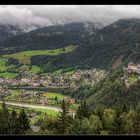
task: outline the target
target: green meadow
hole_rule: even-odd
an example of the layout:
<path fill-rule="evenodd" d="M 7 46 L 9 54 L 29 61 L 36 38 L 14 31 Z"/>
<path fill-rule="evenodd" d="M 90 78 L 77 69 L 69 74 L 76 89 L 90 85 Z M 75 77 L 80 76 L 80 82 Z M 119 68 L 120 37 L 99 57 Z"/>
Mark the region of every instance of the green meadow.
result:
<path fill-rule="evenodd" d="M 68 98 L 69 96 L 64 95 L 60 93 L 50 92 L 45 92 L 43 95 L 49 98 L 53 98 L 57 97 L 59 99 Z"/>
<path fill-rule="evenodd" d="M 138 78 L 138 75 L 132 74 L 130 74 L 128 78 L 128 82 L 129 84 L 133 84 L 137 82 Z"/>
<path fill-rule="evenodd" d="M 5 72 L 3 71 L 9 70 L 15 67 L 14 65 L 8 65 L 10 66 L 7 65 L 8 59 L 6 58 L 0 57 L 0 72 Z"/>
<path fill-rule="evenodd" d="M 2 72 L 1 74 L 0 72 L 0 77 L 14 79 L 12 78 L 16 78 L 19 74 L 18 73 L 6 72 Z"/>
<path fill-rule="evenodd" d="M 19 60 L 20 63 L 23 64 L 30 64 L 30 58 L 33 56 L 44 55 L 48 55 L 52 56 L 59 55 L 65 53 L 71 52 L 77 48 L 79 46 L 68 45 L 70 46 L 65 46 L 67 47 L 51 50 L 38 50 L 28 51 L 24 51 L 12 54 L 6 55 L 4 55 L 4 57 L 9 58 L 13 58 Z"/>
<path fill-rule="evenodd" d="M 36 65 L 32 65 L 31 70 L 30 70 L 32 74 L 36 74 L 40 72 L 41 72 L 41 68 L 40 67 Z"/>
<path fill-rule="evenodd" d="M 71 68 L 67 68 L 65 69 L 61 68 L 59 69 L 58 69 L 51 73 L 50 74 L 54 75 L 65 74 L 63 75 L 68 76 L 74 74 L 75 70 Z"/>

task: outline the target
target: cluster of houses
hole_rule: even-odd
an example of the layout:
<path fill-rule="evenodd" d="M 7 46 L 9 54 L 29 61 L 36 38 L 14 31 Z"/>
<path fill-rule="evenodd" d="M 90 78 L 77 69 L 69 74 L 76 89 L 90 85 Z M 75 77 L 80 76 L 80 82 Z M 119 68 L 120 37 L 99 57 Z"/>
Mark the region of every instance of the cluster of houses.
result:
<path fill-rule="evenodd" d="M 14 85 L 20 86 L 25 85 L 29 85 L 33 87 L 37 87 L 41 85 L 43 81 L 41 80 L 35 80 L 26 78 L 16 79 L 12 79 L 0 78 L 0 85 L 5 85 L 3 84 L 7 85 L 16 86 Z"/>
<path fill-rule="evenodd" d="M 29 101 L 27 100 L 30 99 L 35 99 L 37 103 L 46 104 L 48 103 L 48 98 L 47 97 L 43 97 L 43 92 L 41 91 L 31 91 L 21 90 L 21 94 L 19 94 L 17 98 L 21 100 Z"/>
<path fill-rule="evenodd" d="M 140 74 L 140 64 L 134 64 L 131 62 L 130 64 L 129 62 L 127 69 L 128 73 L 135 72 L 138 74 Z"/>
<path fill-rule="evenodd" d="M 35 88 L 38 87 L 45 86 L 43 87 L 55 88 L 59 87 L 64 88 L 70 86 L 75 87 L 76 85 L 77 80 L 81 81 L 81 79 L 84 75 L 85 77 L 82 79 L 86 79 L 87 74 L 88 75 L 88 79 L 92 79 L 91 83 L 92 85 L 95 81 L 99 81 L 104 76 L 96 74 L 98 73 L 96 69 L 92 69 L 94 70 L 78 70 L 73 73 L 73 74 L 68 76 L 64 75 L 63 74 L 54 76 L 50 75 L 38 76 L 39 75 L 26 76 L 19 78 L 12 79 L 0 78 L 0 85 L 13 86 L 27 86 Z M 104 73 L 103 71 L 102 73 Z"/>
<path fill-rule="evenodd" d="M 135 64 L 131 62 L 129 63 L 127 68 L 124 67 L 123 69 L 125 73 L 123 77 L 121 78 L 122 80 L 126 78 L 130 73 L 138 73 L 136 74 L 140 75 L 140 64 Z"/>
<path fill-rule="evenodd" d="M 0 78 L 0 93 L 4 93 L 5 95 L 6 96 L 10 94 L 10 90 L 11 86 L 15 87 L 15 86 L 19 88 L 23 86 L 30 88 L 44 87 L 51 88 L 60 88 L 70 87 L 72 88 L 77 87 L 78 79 L 81 83 L 82 80 L 85 81 L 87 80 L 91 85 L 94 85 L 95 82 L 100 80 L 103 78 L 104 78 L 106 72 L 102 70 L 94 69 L 90 69 L 92 70 L 76 70 L 73 74 L 69 75 L 64 75 L 62 74 L 54 76 L 48 74 L 46 75 L 40 75 L 24 76 L 20 78 L 19 77 L 14 79 L 12 79 Z M 28 99 L 35 98 L 39 103 L 43 104 L 47 104 L 48 102 L 48 98 L 43 97 L 41 92 L 36 92 L 21 90 L 21 94 L 18 97 L 19 100 L 24 99 Z M 70 103 L 72 104 L 75 103 L 75 99 L 71 98 L 67 98 L 66 100 Z M 3 97 L 3 94 L 0 94 L 1 96 L 0 97 Z M 129 68 L 130 70 L 130 67 Z"/>
<path fill-rule="evenodd" d="M 2 87 L 4 86 L 0 86 L 0 98 L 3 98 L 10 95 L 11 94 L 9 90 L 5 88 Z"/>
<path fill-rule="evenodd" d="M 126 86 L 129 87 L 130 85 L 128 81 L 128 78 L 129 74 L 134 73 L 138 74 L 138 79 L 140 79 L 140 64 L 135 64 L 131 62 L 129 63 L 127 68 L 123 68 L 125 73 L 124 72 L 124 76 L 120 79 L 123 80 Z"/>
<path fill-rule="evenodd" d="M 57 99 L 58 102 L 56 102 L 55 97 L 53 100 L 53 98 L 51 99 L 46 96 L 44 96 L 44 92 L 42 91 L 37 91 L 29 90 L 31 91 L 26 90 L 22 90 L 21 88 L 19 95 L 18 93 L 14 98 L 14 100 L 19 101 L 23 101 L 30 102 L 30 99 L 34 99 L 31 101 L 35 103 L 46 104 L 55 104 L 59 102 L 60 103 L 63 99 L 63 98 Z M 9 89 L 4 89 L 2 86 L 0 89 L 0 98 L 4 98 L 11 95 L 11 90 Z M 75 103 L 75 99 L 73 98 L 64 98 L 64 99 L 71 104 L 74 104 Z M 8 98 L 11 100 L 13 100 L 13 98 Z"/>

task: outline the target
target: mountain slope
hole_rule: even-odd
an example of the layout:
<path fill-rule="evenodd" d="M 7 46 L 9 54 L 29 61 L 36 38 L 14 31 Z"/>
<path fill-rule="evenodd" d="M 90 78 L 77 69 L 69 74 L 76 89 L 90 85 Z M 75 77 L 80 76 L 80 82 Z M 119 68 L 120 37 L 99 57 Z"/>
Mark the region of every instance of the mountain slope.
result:
<path fill-rule="evenodd" d="M 65 24 L 64 26 L 60 25 L 45 27 L 41 29 L 35 30 L 28 33 L 10 38 L 0 43 L 1 51 L 2 54 L 13 53 L 22 51 L 33 50 L 38 50 L 53 49 L 65 47 L 69 45 L 78 45 L 78 48 L 69 53 L 55 56 L 39 55 L 41 56 L 31 56 L 31 64 L 41 66 L 46 71 L 54 70 L 60 68 L 68 68 L 70 67 L 86 69 L 90 69 L 94 67 L 104 69 L 113 69 L 121 65 L 126 65 L 128 62 L 133 61 L 139 64 L 140 60 L 140 20 L 138 19 L 123 19 L 125 20 L 120 20 L 112 24 L 100 29 L 95 28 L 93 23 L 85 26 L 85 24 L 80 22 Z"/>
<path fill-rule="evenodd" d="M 127 19 L 123 20 L 120 20 L 97 31 L 96 33 L 84 38 L 83 42 L 79 45 L 78 49 L 75 50 L 71 53 L 67 55 L 63 54 L 65 55 L 57 56 L 56 58 L 48 57 L 44 58 L 44 63 L 46 63 L 45 58 L 47 61 L 51 59 L 51 63 L 52 67 L 56 66 L 57 62 L 61 62 L 62 63 L 58 66 L 61 67 L 69 67 L 90 68 L 94 67 L 98 68 L 107 69 L 111 69 L 118 66 L 121 64 L 126 65 L 129 61 L 140 62 L 140 53 L 139 55 L 140 49 L 140 20 L 138 19 Z M 114 64 L 117 63 L 115 67 Z M 115 61 L 118 60 L 119 62 Z M 33 62 L 34 64 L 34 59 Z"/>
<path fill-rule="evenodd" d="M 20 28 L 16 26 L 10 25 L 0 25 L 0 41 L 4 41 L 3 40 L 13 36 L 19 35 L 25 32 Z"/>
<path fill-rule="evenodd" d="M 8 39 L 1 43 L 0 44 L 1 49 L 3 52 L 4 53 L 10 53 L 22 51 L 31 50 L 36 50 L 53 49 L 60 48 L 64 47 L 68 45 L 73 45 L 78 44 L 82 41 L 84 37 L 97 30 L 97 29 L 92 26 L 92 24 L 88 24 L 88 26 L 85 26 L 85 23 L 79 22 L 73 22 L 75 23 L 71 23 L 62 25 L 53 25 L 51 26 L 38 29 L 28 32 L 28 33 L 17 36 L 12 37 Z M 8 51 L 13 47 L 13 51 Z M 4 49 L 7 48 L 6 50 Z"/>
<path fill-rule="evenodd" d="M 122 80 L 121 79 L 122 75 L 124 74 L 122 69 L 117 69 L 109 74 L 104 80 L 98 83 L 92 90 L 92 94 L 86 99 L 88 104 L 91 108 L 96 108 L 100 107 L 105 108 L 116 108 L 118 107 L 127 109 L 134 108 L 140 103 L 140 83 L 139 79 L 135 84 L 131 85 L 131 88 L 128 89 L 124 84 Z"/>

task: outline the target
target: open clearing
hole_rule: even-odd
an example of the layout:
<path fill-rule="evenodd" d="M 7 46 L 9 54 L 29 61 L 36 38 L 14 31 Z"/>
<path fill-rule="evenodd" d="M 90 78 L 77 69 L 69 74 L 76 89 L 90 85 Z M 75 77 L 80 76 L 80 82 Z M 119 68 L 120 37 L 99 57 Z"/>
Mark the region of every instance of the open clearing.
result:
<path fill-rule="evenodd" d="M 62 68 L 58 69 L 51 73 L 50 74 L 55 76 L 56 75 L 65 74 L 63 75 L 68 76 L 74 74 L 75 70 L 71 68 L 67 68 L 65 69 Z"/>
<path fill-rule="evenodd" d="M 17 73 L 5 72 L 1 73 L 0 72 L 0 77 L 13 79 L 14 78 L 18 76 L 20 74 Z"/>
<path fill-rule="evenodd" d="M 3 55 L 3 57 L 9 58 L 13 58 L 19 60 L 20 63 L 23 64 L 30 64 L 30 59 L 32 56 L 47 55 L 53 56 L 58 55 L 65 53 L 71 52 L 77 48 L 79 46 L 68 45 L 70 46 L 65 46 L 67 47 L 51 50 L 38 50 L 24 51 L 12 54 L 7 55 Z"/>
<path fill-rule="evenodd" d="M 130 74 L 128 78 L 128 82 L 129 84 L 133 84 L 137 82 L 138 78 L 138 76 L 134 74 Z"/>
<path fill-rule="evenodd" d="M 6 65 L 8 61 L 8 59 L 6 58 L 0 57 L 0 72 L 5 72 L 3 71 L 9 70 L 15 67 L 15 65 L 9 65 L 11 66 Z"/>
<path fill-rule="evenodd" d="M 57 97 L 58 99 L 67 98 L 70 96 L 67 96 L 60 93 L 49 92 L 45 92 L 44 95 L 45 96 L 49 98 L 53 98 Z"/>
<path fill-rule="evenodd" d="M 36 65 L 32 65 L 31 70 L 30 69 L 31 73 L 36 74 L 40 72 L 41 72 L 41 68 L 40 67 Z"/>

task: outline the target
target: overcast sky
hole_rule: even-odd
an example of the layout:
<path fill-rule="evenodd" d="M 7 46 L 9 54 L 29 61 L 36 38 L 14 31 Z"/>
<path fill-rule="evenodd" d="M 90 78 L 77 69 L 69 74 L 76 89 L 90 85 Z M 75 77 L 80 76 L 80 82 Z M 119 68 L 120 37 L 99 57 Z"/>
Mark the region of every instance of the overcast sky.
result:
<path fill-rule="evenodd" d="M 61 23 L 65 22 L 80 21 L 102 22 L 106 25 L 111 23 L 119 19 L 126 18 L 140 18 L 140 5 L 90 5 L 42 5 L 16 5 L 1 5 L 0 8 L 0 24 L 5 24 L 24 25 L 33 25 L 46 26 L 52 24 L 52 22 L 56 21 Z"/>

